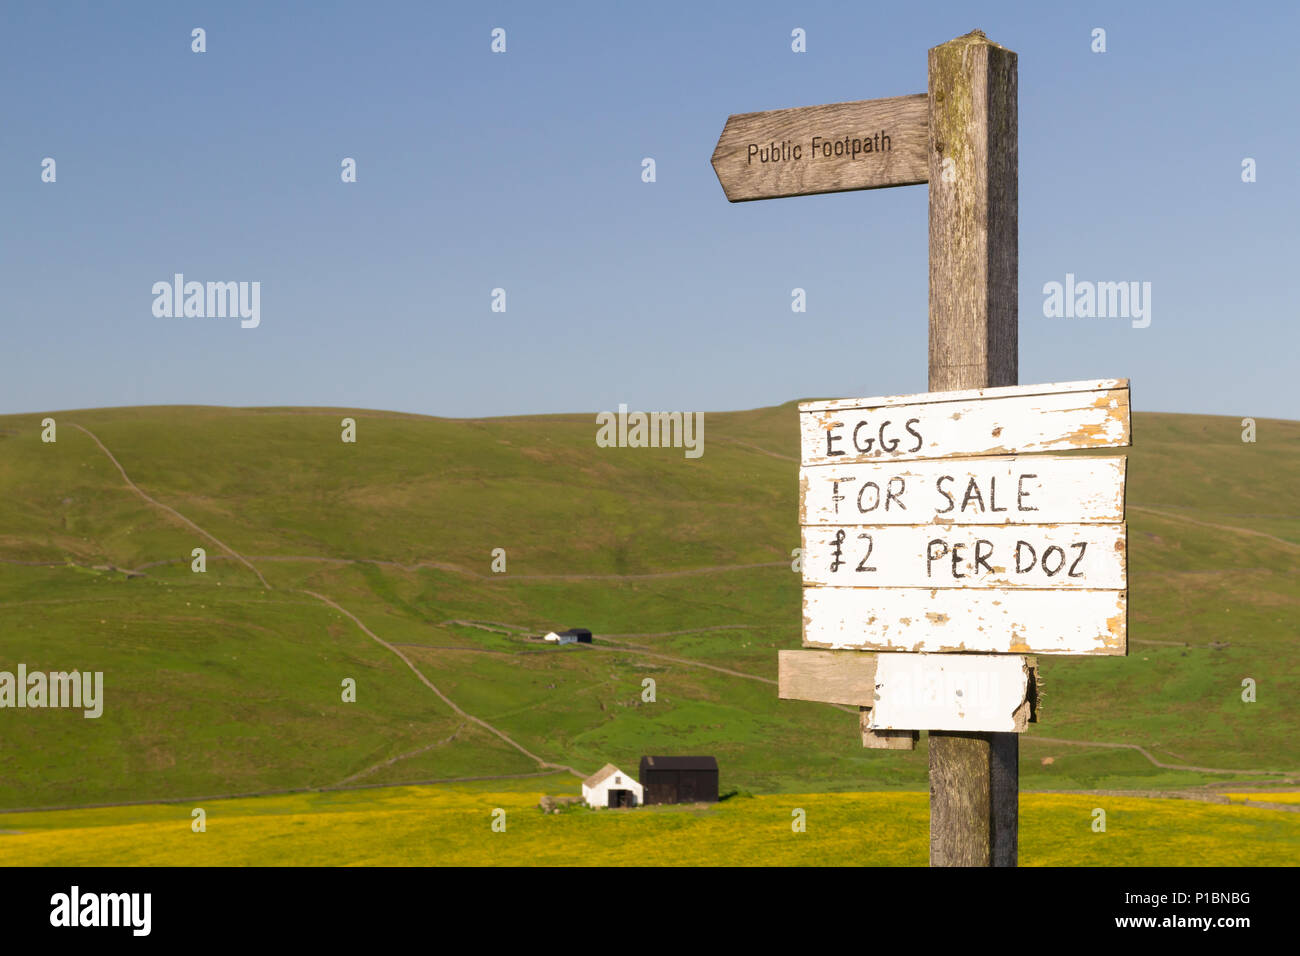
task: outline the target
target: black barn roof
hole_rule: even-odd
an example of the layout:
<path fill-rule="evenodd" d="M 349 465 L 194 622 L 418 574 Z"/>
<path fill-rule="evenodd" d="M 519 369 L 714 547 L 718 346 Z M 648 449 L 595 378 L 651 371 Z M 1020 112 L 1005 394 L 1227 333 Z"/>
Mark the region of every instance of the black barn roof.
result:
<path fill-rule="evenodd" d="M 647 756 L 642 757 L 640 763 L 641 771 L 652 770 L 677 770 L 718 771 L 718 765 L 716 759 L 712 756 Z"/>

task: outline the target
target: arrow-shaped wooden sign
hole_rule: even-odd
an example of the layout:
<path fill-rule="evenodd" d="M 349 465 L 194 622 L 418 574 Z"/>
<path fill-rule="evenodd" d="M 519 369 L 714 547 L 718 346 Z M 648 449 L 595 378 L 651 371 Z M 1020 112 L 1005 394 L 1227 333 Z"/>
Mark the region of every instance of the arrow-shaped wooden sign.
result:
<path fill-rule="evenodd" d="M 928 183 L 928 110 L 926 93 L 907 96 L 730 115 L 712 156 L 712 164 L 728 200 L 734 202 Z"/>

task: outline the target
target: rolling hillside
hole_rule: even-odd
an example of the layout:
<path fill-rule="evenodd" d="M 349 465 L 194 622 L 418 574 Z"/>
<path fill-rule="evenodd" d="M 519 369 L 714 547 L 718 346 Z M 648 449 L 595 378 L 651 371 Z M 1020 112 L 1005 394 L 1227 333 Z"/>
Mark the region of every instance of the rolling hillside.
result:
<path fill-rule="evenodd" d="M 65 709 L 0 711 L 0 810 L 141 801 L 596 769 L 608 760 L 632 768 L 643 751 L 716 753 L 724 785 L 763 793 L 926 788 L 926 754 L 863 751 L 855 712 L 775 699 L 776 649 L 799 646 L 799 576 L 790 569 L 796 529 L 797 431 L 793 404 L 706 417 L 704 457 L 687 460 L 680 449 L 598 448 L 592 415 L 453 420 L 345 409 L 155 407 L 56 412 L 57 443 L 41 442 L 41 414 L 0 417 L 0 669 L 104 671 L 104 716 L 92 721 Z M 1129 473 L 1130 657 L 1043 660 L 1044 716 L 1022 742 L 1022 789 L 1166 789 L 1235 780 L 1269 785 L 1300 776 L 1292 703 L 1300 687 L 1300 508 L 1300 423 L 1260 420 L 1258 443 L 1242 444 L 1238 419 L 1135 413 Z M 594 646 L 547 647 L 529 638 L 547 628 L 586 625 L 598 635 Z M 357 443 L 340 442 L 342 417 L 357 419 Z M 1257 680 L 1258 702 L 1242 703 L 1241 680 Z M 190 570 L 194 547 L 208 551 L 206 573 Z M 495 548 L 506 549 L 507 573 L 490 570 Z M 357 702 L 341 701 L 343 679 L 356 680 Z M 655 679 L 656 701 L 642 700 L 644 678 Z"/>

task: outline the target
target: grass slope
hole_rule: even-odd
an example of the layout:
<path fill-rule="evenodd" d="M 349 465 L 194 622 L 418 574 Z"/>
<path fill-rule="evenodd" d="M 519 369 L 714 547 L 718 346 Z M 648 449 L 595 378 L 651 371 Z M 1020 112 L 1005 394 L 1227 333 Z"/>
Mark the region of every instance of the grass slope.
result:
<path fill-rule="evenodd" d="M 728 785 L 763 793 L 926 788 L 925 753 L 863 751 L 853 713 L 775 698 L 775 649 L 799 646 L 799 578 L 788 566 L 797 543 L 797 432 L 793 405 L 707 416 L 704 457 L 688 461 L 679 449 L 598 449 L 590 415 L 456 421 L 348 410 L 159 407 L 58 412 L 58 442 L 40 442 L 40 415 L 0 416 L 0 669 L 104 670 L 107 700 L 99 721 L 65 710 L 0 711 L 0 808 L 43 807 L 536 772 L 538 763 L 442 702 L 401 660 L 308 590 L 335 600 L 402 653 L 453 702 L 544 759 L 590 772 L 610 760 L 632 770 L 644 751 L 717 753 Z M 1042 659 L 1046 690 L 1043 720 L 1021 741 L 1024 789 L 1164 788 L 1239 778 L 1242 770 L 1300 771 L 1292 705 L 1299 689 L 1300 523 L 1289 495 L 1300 475 L 1300 423 L 1260 420 L 1258 444 L 1242 444 L 1236 419 L 1137 413 L 1129 457 L 1130 657 L 1115 659 Z M 251 560 L 272 588 L 210 540 L 137 496 L 93 440 L 71 424 L 94 431 L 139 486 Z M 546 648 L 524 635 L 569 624 L 592 627 L 600 646 Z M 1137 751 L 1100 744 L 1138 744 L 1163 764 L 1214 770 L 1159 769 Z M 358 419 L 357 444 L 338 440 L 343 415 Z M 339 686 L 345 677 L 357 680 L 357 703 L 342 703 Z M 190 571 L 191 548 L 207 548 L 207 573 Z M 492 549 L 507 550 L 507 574 L 490 572 Z M 1241 702 L 1241 680 L 1258 681 L 1258 702 Z M 641 699 L 646 677 L 655 680 L 656 701 Z M 496 632 L 454 622 L 495 622 Z"/>

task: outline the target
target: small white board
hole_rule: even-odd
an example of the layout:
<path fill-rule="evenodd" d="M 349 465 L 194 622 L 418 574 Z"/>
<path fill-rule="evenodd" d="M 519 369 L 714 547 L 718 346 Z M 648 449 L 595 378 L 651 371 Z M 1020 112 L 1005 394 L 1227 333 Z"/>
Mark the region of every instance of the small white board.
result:
<path fill-rule="evenodd" d="M 1115 523 L 1124 521 L 1126 458 L 1042 456 L 975 458 L 823 465 L 800 469 L 800 524 L 805 525 L 863 524 L 878 525 L 961 525 Z"/>
<path fill-rule="evenodd" d="M 835 401 L 800 404 L 801 460 L 803 466 L 885 460 L 910 460 L 997 455 L 1123 446 L 1131 442 L 1128 380 L 1105 380 Z"/>
<path fill-rule="evenodd" d="M 950 588 L 1123 589 L 1126 581 L 1126 537 L 1124 524 L 1070 524 L 1013 526 L 828 526 L 802 529 L 804 586 L 871 588 Z"/>
<path fill-rule="evenodd" d="M 803 589 L 803 646 L 813 648 L 927 652 L 960 652 L 1124 656 L 1127 652 L 1127 592 L 1119 590 L 941 589 L 912 588 L 878 589 L 811 587 Z"/>
<path fill-rule="evenodd" d="M 1032 671 L 1028 661 L 1018 655 L 878 654 L 875 674 L 876 698 L 868 714 L 869 730 L 927 730 L 981 732 L 1023 732 L 1029 719 Z"/>

